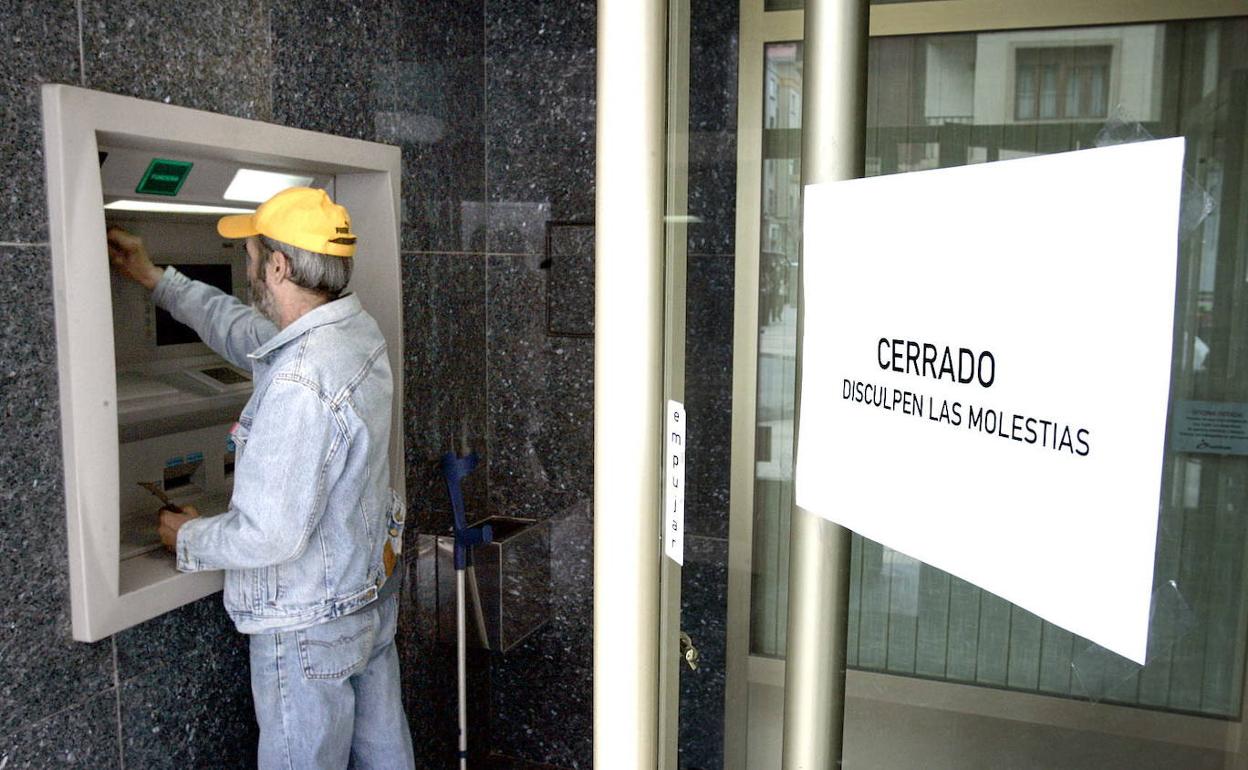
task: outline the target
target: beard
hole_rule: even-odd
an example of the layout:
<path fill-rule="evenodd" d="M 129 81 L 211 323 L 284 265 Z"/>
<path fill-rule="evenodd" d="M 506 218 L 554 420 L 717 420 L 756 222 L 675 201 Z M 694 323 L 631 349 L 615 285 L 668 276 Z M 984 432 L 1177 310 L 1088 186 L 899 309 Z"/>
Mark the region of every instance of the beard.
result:
<path fill-rule="evenodd" d="M 253 308 L 272 323 L 278 326 L 280 317 L 273 294 L 264 282 L 255 278 L 250 278 L 249 283 L 250 292 Z"/>

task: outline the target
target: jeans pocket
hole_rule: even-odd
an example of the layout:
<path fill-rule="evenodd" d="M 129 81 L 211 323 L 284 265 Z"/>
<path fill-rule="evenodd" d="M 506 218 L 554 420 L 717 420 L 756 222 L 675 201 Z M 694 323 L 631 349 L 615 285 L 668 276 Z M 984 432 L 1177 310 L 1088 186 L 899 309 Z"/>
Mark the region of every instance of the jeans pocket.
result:
<path fill-rule="evenodd" d="M 341 679 L 355 674 L 366 666 L 373 647 L 376 634 L 378 613 L 369 608 L 365 610 L 295 632 L 303 672 L 306 679 L 322 680 Z"/>

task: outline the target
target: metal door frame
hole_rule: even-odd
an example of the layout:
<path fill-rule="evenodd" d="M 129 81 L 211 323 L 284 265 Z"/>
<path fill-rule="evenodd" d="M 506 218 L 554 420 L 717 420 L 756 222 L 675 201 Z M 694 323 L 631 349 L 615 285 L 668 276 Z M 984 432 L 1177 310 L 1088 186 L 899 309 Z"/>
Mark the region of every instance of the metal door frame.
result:
<path fill-rule="evenodd" d="M 664 343 L 664 99 L 666 0 L 600 0 L 597 9 L 596 137 L 594 537 L 593 750 L 595 767 L 655 768 L 658 742 L 658 635 L 660 596 L 661 429 Z"/>

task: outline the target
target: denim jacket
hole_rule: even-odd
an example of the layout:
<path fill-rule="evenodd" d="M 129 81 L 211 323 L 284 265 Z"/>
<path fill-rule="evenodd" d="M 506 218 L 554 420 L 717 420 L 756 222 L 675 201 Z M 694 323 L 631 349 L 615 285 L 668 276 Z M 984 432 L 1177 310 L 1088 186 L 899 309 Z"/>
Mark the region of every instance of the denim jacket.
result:
<path fill-rule="evenodd" d="M 233 364 L 253 373 L 254 391 L 232 431 L 235 453 L 234 491 L 227 512 L 189 521 L 178 531 L 177 564 L 181 571 L 225 569 L 224 605 L 241 633 L 260 633 L 295 630 L 351 612 L 374 600 L 385 579 L 383 548 L 388 537 L 396 549 L 402 541 L 403 505 L 390 488 L 389 456 L 393 383 L 384 339 L 374 319 L 363 310 L 357 296 L 349 295 L 315 308 L 281 331 L 254 309 L 231 296 L 168 268 L 154 291 L 155 303 L 198 332 L 202 340 Z"/>

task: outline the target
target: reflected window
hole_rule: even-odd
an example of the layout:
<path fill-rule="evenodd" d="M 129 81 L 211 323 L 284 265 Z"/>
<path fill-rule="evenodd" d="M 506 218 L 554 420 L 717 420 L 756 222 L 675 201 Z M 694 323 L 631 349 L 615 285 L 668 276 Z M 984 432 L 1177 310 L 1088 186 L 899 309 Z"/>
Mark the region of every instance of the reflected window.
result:
<path fill-rule="evenodd" d="M 1015 84 L 1015 120 L 1095 119 L 1107 117 L 1112 49 L 1108 46 L 1080 46 L 1068 48 L 1021 48 L 1016 51 Z"/>

